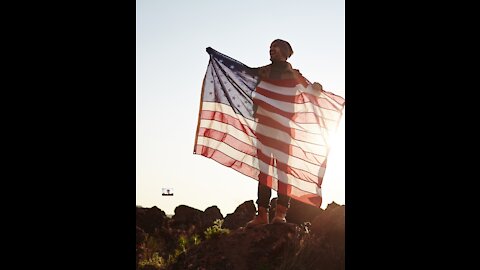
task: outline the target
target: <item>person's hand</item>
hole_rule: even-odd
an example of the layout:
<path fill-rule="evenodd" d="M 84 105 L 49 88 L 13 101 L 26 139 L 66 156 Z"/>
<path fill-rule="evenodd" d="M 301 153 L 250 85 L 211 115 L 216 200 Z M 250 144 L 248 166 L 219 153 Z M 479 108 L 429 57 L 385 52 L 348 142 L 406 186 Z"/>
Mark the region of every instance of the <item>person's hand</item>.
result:
<path fill-rule="evenodd" d="M 323 86 L 317 82 L 314 82 L 312 85 L 313 89 L 319 91 L 319 92 L 323 91 Z"/>

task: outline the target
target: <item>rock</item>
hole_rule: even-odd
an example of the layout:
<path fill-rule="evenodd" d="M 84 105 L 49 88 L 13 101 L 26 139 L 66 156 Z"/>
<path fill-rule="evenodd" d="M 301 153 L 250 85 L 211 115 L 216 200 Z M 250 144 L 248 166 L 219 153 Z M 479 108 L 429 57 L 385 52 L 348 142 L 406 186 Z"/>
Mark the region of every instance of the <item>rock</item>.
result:
<path fill-rule="evenodd" d="M 336 202 L 328 205 L 323 214 L 316 217 L 311 226 L 311 231 L 315 234 L 320 238 L 329 243 L 333 248 L 335 252 L 333 253 L 342 255 L 344 254 L 345 246 L 345 205 L 339 206 Z"/>
<path fill-rule="evenodd" d="M 226 229 L 234 230 L 245 226 L 247 222 L 251 220 L 255 217 L 256 213 L 256 208 L 253 202 L 253 200 L 248 200 L 250 201 L 246 201 L 240 205 L 235 209 L 234 213 L 228 214 L 225 218 L 223 226 L 223 228 L 228 228 Z"/>
<path fill-rule="evenodd" d="M 154 206 L 150 208 L 146 208 L 136 207 L 136 225 L 142 229 L 145 233 L 152 234 L 157 229 L 165 225 L 167 218 L 165 212 L 161 210 L 158 207 Z"/>
<path fill-rule="evenodd" d="M 212 206 L 207 208 L 204 212 L 200 210 L 184 205 L 181 205 L 176 207 L 174 211 L 175 213 L 172 219 L 172 227 L 181 230 L 186 231 L 190 234 L 196 234 L 203 238 L 203 233 L 207 228 L 213 226 L 215 220 L 224 218 L 217 206 Z"/>
<path fill-rule="evenodd" d="M 284 260 L 286 255 L 293 258 L 295 250 L 294 246 L 299 245 L 299 234 L 296 224 L 270 224 L 248 229 L 239 229 L 221 237 L 206 240 L 189 250 L 187 254 L 179 259 L 170 269 L 232 269 L 236 270 L 259 269 L 277 269 Z"/>
<path fill-rule="evenodd" d="M 290 207 L 287 212 L 286 218 L 287 222 L 293 223 L 299 225 L 301 225 L 306 222 L 312 222 L 316 216 L 320 215 L 324 210 L 320 208 L 317 208 L 311 205 L 306 204 L 292 199 L 290 203 Z M 275 211 L 277 198 L 273 198 L 271 201 L 271 205 L 269 215 L 271 221 L 275 216 Z"/>
<path fill-rule="evenodd" d="M 202 226 L 202 220 L 203 212 L 200 210 L 184 205 L 180 205 L 175 208 L 174 212 L 174 216 L 172 218 L 172 226 L 176 229 L 184 230 L 185 231 L 193 229 L 197 229 Z"/>
<path fill-rule="evenodd" d="M 202 216 L 202 225 L 200 228 L 201 232 L 203 232 L 209 227 L 213 226 L 215 220 L 220 219 L 220 220 L 224 219 L 222 213 L 221 215 L 220 209 L 216 206 L 210 206 L 212 207 L 208 207 L 204 212 Z"/>
<path fill-rule="evenodd" d="M 327 206 L 324 212 L 316 217 L 312 223 L 311 229 L 313 233 L 317 234 L 322 235 L 332 232 L 337 234 L 342 232 L 343 236 L 340 234 L 336 236 L 344 238 L 345 224 L 345 205 L 340 206 L 336 203 L 332 203 Z"/>
<path fill-rule="evenodd" d="M 209 207 L 204 211 L 203 220 L 204 223 L 211 223 L 213 226 L 213 222 L 218 219 L 223 219 L 223 215 L 221 214 L 220 209 L 216 206 L 213 206 Z"/>
<path fill-rule="evenodd" d="M 222 215 L 217 206 L 209 207 L 203 211 L 184 205 L 178 206 L 175 210 L 175 214 L 170 220 L 158 207 L 146 208 L 137 207 L 137 264 L 142 257 L 156 252 L 166 260 L 174 254 L 178 255 L 176 262 L 169 265 L 166 270 L 181 269 L 231 269 L 235 270 L 254 269 L 307 269 L 340 270 L 345 269 L 345 206 L 332 203 L 324 210 L 303 208 L 292 199 L 289 217 L 287 213 L 287 224 L 269 224 L 247 229 L 242 227 L 255 216 L 256 210 L 253 200 L 249 200 L 239 205 L 234 212 L 226 216 L 222 227 L 230 229 L 230 233 L 226 234 L 217 233 L 215 237 L 205 239 L 203 232 L 217 219 L 221 219 Z M 188 239 L 185 252 L 178 253 L 180 235 Z M 191 238 L 195 232 L 203 238 L 198 245 L 193 245 Z M 302 224 L 311 220 L 310 230 L 305 230 Z M 148 234 L 144 228 L 154 232 Z M 275 198 L 271 203 L 274 210 Z M 312 218 L 318 210 L 318 216 Z M 298 224 L 290 222 L 295 220 Z M 301 213 L 302 209 L 307 213 Z"/>

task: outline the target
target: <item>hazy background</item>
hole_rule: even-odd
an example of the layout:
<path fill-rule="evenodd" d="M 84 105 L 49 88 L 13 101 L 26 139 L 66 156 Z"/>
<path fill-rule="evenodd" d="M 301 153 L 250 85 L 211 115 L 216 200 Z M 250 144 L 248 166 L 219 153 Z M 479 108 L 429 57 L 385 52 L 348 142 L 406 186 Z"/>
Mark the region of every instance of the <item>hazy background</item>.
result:
<path fill-rule="evenodd" d="M 137 0 L 136 7 L 136 193 L 136 204 L 145 207 L 157 206 L 168 214 L 173 214 L 175 207 L 184 204 L 201 210 L 217 204 L 224 216 L 234 211 L 237 206 L 247 200 L 256 200 L 258 182 L 203 156 L 193 154 L 202 81 L 209 61 L 205 48 L 210 47 L 251 67 L 256 67 L 269 64 L 269 46 L 273 40 L 279 38 L 289 41 L 295 53 L 288 61 L 312 82 L 316 81 L 322 84 L 325 90 L 345 97 L 345 2 L 341 0 L 299 0 L 295 1 L 273 0 L 256 0 L 232 1 L 220 0 L 192 1 Z M 345 205 L 344 115 L 334 139 L 322 188 L 323 194 L 322 208 L 333 201 Z M 162 189 L 173 189 L 174 196 L 162 196 Z M 272 198 L 276 197 L 276 192 L 272 192 Z"/>

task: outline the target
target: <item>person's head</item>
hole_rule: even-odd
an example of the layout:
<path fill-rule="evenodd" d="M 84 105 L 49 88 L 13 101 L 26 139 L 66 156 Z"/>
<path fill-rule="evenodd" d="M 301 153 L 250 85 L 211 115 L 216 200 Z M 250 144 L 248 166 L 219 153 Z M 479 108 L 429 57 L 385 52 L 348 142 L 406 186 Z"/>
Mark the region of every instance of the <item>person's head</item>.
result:
<path fill-rule="evenodd" d="M 276 39 L 271 43 L 270 48 L 270 60 L 273 61 L 286 61 L 293 53 L 293 51 L 291 45 L 286 41 L 280 39 Z"/>

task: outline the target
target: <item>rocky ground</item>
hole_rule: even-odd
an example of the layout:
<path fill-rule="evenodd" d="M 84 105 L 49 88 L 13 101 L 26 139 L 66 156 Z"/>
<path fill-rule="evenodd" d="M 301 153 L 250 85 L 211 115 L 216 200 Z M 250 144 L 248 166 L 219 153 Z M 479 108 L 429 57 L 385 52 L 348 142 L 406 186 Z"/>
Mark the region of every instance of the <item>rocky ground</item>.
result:
<path fill-rule="evenodd" d="M 137 269 L 208 269 L 239 269 L 345 269 L 345 206 L 331 203 L 325 210 L 292 201 L 287 217 L 287 224 L 270 224 L 254 228 L 244 228 L 245 223 L 255 216 L 256 210 L 253 201 L 247 201 L 238 206 L 234 212 L 223 217 L 218 207 L 214 206 L 208 208 L 203 211 L 183 205 L 177 207 L 172 218 L 167 217 L 163 211 L 157 207 L 147 208 L 137 207 Z M 275 199 L 272 203 L 271 218 L 274 214 Z M 220 222 L 215 220 L 224 220 Z"/>

